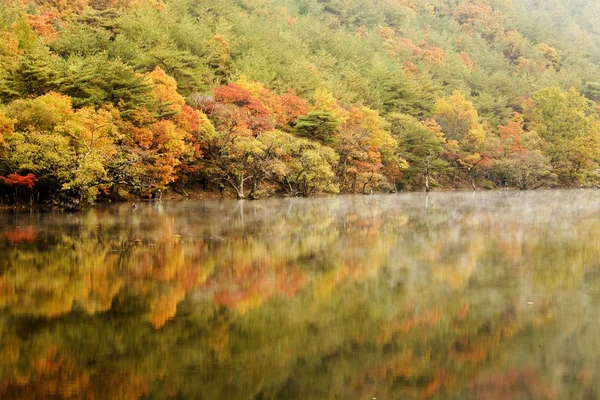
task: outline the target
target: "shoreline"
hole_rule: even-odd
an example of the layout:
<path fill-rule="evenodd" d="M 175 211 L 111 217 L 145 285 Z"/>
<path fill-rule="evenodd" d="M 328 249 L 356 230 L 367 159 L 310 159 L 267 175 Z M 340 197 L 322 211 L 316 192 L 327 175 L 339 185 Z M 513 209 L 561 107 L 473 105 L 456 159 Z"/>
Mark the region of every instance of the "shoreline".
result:
<path fill-rule="evenodd" d="M 135 199 L 119 201 L 100 201 L 90 207 L 82 208 L 71 208 L 56 206 L 40 203 L 20 203 L 16 205 L 12 205 L 0 204 L 0 211 L 29 211 L 33 210 L 44 211 L 77 212 L 89 210 L 103 206 L 119 204 L 154 203 L 158 200 L 147 198 L 137 198 Z M 190 201 L 211 200 L 243 200 L 256 201 L 268 199 L 286 198 L 292 196 L 278 195 L 267 196 L 256 199 L 247 198 L 240 199 L 232 192 L 227 191 L 223 193 L 199 190 L 197 191 L 191 191 L 185 194 L 170 192 L 165 193 L 162 199 L 158 201 Z M 446 193 L 455 192 L 459 193 L 472 192 L 496 192 L 500 191 L 505 192 L 527 192 L 563 190 L 599 190 L 600 188 L 596 187 L 546 187 L 528 190 L 524 190 L 517 188 L 502 188 L 490 189 L 480 188 L 473 190 L 469 187 L 463 187 L 459 188 L 438 188 L 434 190 L 430 190 L 429 193 Z M 379 192 L 363 194 L 361 193 L 341 193 L 333 195 L 323 195 L 327 197 L 334 197 L 348 195 L 361 195 L 366 196 L 382 194 L 393 194 L 428 193 L 424 190 L 403 190 L 395 192 Z M 317 194 L 305 198 L 323 197 Z M 304 196 L 295 196 L 301 198 Z"/>

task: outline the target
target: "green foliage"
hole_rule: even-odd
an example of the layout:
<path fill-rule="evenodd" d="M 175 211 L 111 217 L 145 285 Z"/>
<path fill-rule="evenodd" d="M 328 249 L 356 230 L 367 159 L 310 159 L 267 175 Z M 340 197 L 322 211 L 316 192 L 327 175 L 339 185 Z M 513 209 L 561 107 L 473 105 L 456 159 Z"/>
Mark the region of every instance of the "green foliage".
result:
<path fill-rule="evenodd" d="M 287 195 L 294 196 L 301 195 L 306 196 L 317 193 L 339 193 L 339 188 L 335 181 L 334 169 L 340 158 L 333 149 L 323 146 L 317 142 L 296 137 L 292 134 L 276 131 L 272 131 L 261 136 L 259 140 L 265 144 L 267 154 L 271 159 L 268 167 L 269 173 Z"/>
<path fill-rule="evenodd" d="M 294 129 L 298 135 L 327 144 L 333 143 L 336 134 L 340 128 L 341 123 L 337 117 L 331 112 L 318 110 L 320 111 L 312 111 L 307 114 L 296 119 L 296 123 Z"/>
<path fill-rule="evenodd" d="M 575 180 L 582 184 L 589 184 L 596 181 L 595 173 L 600 147 L 600 140 L 598 133 L 600 126 L 597 115 L 592 108 L 589 101 L 574 89 L 564 92 L 557 88 L 542 89 L 534 95 L 532 101 L 527 104 L 527 115 L 529 128 L 539 134 L 546 142 L 545 150 L 550 159 L 552 166 L 562 183 L 566 183 Z"/>
<path fill-rule="evenodd" d="M 73 106 L 78 107 L 99 107 L 106 104 L 111 104 L 116 107 L 125 115 L 138 108 L 149 103 L 150 84 L 142 75 L 137 73 L 130 67 L 119 60 L 110 61 L 104 54 L 92 57 L 78 57 L 74 56 L 65 61 L 60 77 L 56 81 L 57 90 L 73 99 Z"/>
<path fill-rule="evenodd" d="M 401 179 L 402 185 L 413 189 L 425 188 L 425 182 L 429 175 L 435 181 L 435 177 L 444 172 L 448 167 L 447 162 L 441 158 L 444 147 L 445 139 L 441 131 L 436 131 L 435 126 L 422 123 L 415 118 L 411 116 L 403 114 L 393 114 L 388 117 L 391 124 L 391 132 L 395 137 L 399 144 L 398 153 L 408 162 L 408 166 L 403 172 Z"/>

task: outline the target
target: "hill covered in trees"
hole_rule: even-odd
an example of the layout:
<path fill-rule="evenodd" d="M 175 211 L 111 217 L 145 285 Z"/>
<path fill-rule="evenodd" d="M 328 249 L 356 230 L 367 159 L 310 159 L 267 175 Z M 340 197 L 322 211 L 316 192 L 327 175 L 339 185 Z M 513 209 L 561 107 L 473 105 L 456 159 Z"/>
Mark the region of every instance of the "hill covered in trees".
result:
<path fill-rule="evenodd" d="M 150 196 L 155 190 L 170 188 L 184 193 L 187 188 L 229 191 L 241 198 L 255 198 L 272 194 L 305 195 L 320 193 L 368 193 L 376 191 L 421 190 L 427 187 L 510 187 L 529 189 L 545 186 L 597 186 L 600 155 L 600 33 L 595 22 L 600 15 L 600 5 L 590 0 L 565 3 L 558 0 L 213 0 L 7 0 L 0 5 L 0 182 L 4 201 L 31 199 L 78 208 L 105 199 L 119 200 Z"/>

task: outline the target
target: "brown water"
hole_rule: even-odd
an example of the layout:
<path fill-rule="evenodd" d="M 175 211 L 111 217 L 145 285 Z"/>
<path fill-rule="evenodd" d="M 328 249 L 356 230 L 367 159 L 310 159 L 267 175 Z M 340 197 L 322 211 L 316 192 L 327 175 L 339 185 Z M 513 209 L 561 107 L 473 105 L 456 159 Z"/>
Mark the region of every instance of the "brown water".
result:
<path fill-rule="evenodd" d="M 222 399 L 592 399 L 600 395 L 600 191 L 529 191 L 525 192 L 404 194 L 400 195 L 268 200 L 257 202 L 217 201 L 172 203 L 111 206 L 80 214 L 0 212 L 0 399 L 135 399 L 139 398 Z"/>

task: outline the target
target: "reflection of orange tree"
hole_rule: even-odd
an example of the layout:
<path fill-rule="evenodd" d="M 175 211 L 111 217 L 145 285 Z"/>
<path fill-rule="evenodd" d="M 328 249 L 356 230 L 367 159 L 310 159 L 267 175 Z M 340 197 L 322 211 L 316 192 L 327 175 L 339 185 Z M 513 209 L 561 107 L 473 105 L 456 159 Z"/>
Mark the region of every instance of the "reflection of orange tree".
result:
<path fill-rule="evenodd" d="M 160 328 L 177 313 L 177 304 L 183 300 L 189 290 L 204 282 L 212 271 L 211 263 L 201 263 L 200 259 L 204 247 L 202 242 L 192 243 L 184 243 L 174 242 L 175 238 L 166 236 L 160 239 L 153 246 L 143 245 L 134 246 L 124 255 L 129 294 L 144 298 L 149 304 L 149 311 L 146 317 L 156 328 Z"/>
<path fill-rule="evenodd" d="M 544 382 L 542 378 L 534 368 L 530 367 L 523 367 L 519 369 L 514 369 L 505 374 L 501 374 L 490 377 L 486 380 L 469 385 L 469 393 L 474 398 L 497 400 L 511 398 L 534 398 L 544 400 L 559 399 L 557 395 L 548 384 Z"/>
<path fill-rule="evenodd" d="M 100 377 L 94 375 L 93 371 L 82 369 L 75 360 L 61 353 L 56 346 L 52 346 L 31 361 L 31 365 L 21 374 L 9 378 L 5 377 L 0 384 L 0 397 L 10 399 L 77 399 L 81 398 L 92 399 L 99 399 L 114 398 L 132 400 L 138 399 L 149 393 L 149 386 L 144 380 L 128 371 Z"/>

